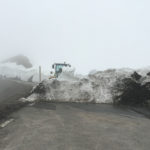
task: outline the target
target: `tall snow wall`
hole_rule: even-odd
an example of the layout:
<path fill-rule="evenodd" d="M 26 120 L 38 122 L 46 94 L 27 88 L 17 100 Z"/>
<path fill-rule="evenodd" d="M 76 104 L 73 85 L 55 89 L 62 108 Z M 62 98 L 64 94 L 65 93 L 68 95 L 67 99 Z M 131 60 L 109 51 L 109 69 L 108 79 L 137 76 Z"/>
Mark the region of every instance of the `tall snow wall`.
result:
<path fill-rule="evenodd" d="M 105 70 L 107 71 L 102 71 L 90 73 L 88 76 L 75 76 L 73 71 L 72 73 L 71 71 L 71 75 L 64 73 L 57 79 L 45 80 L 36 86 L 32 91 L 31 97 L 30 95 L 27 100 L 29 101 L 40 100 L 52 101 L 71 102 L 85 102 L 106 103 L 111 103 L 112 101 L 112 92 L 111 92 L 114 85 L 114 84 L 118 78 L 123 78 L 127 77 L 131 75 L 132 71 L 114 70 Z"/>

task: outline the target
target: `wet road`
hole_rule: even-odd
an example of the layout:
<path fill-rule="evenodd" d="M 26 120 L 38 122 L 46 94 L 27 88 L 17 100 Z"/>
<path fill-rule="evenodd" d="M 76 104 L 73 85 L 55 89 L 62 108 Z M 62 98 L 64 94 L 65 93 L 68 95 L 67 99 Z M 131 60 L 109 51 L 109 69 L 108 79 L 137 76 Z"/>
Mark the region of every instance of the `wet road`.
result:
<path fill-rule="evenodd" d="M 0 79 L 0 124 L 2 120 L 8 117 L 8 115 L 24 106 L 25 105 L 18 101 L 20 98 L 28 96 L 30 92 L 35 84 L 33 83 L 32 83 L 21 81 L 9 79 Z"/>
<path fill-rule="evenodd" d="M 0 129 L 0 150 L 148 150 L 150 147 L 150 120 L 139 114 L 131 110 L 127 109 L 123 109 L 115 108 L 111 105 L 98 104 L 94 104 L 56 103 L 39 103 L 32 106 L 28 106 L 12 114 L 12 118 L 14 118 L 14 121 L 4 128 Z"/>

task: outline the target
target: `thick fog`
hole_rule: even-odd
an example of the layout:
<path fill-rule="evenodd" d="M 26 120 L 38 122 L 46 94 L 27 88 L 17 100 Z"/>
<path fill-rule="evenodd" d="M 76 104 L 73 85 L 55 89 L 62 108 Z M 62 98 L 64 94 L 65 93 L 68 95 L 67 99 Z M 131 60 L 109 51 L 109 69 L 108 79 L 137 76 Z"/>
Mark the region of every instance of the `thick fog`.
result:
<path fill-rule="evenodd" d="M 0 61 L 8 57 L 17 55 L 18 54 L 22 54 L 28 56 L 34 64 L 41 65 L 45 69 L 50 69 L 53 62 L 62 62 L 66 61 L 76 67 L 78 73 L 88 73 L 90 70 L 95 69 L 101 70 L 109 68 L 117 68 L 124 67 L 137 68 L 150 65 L 150 10 L 150 1 L 146 0 L 127 0 L 123 1 L 119 0 L 46 0 L 0 0 Z"/>

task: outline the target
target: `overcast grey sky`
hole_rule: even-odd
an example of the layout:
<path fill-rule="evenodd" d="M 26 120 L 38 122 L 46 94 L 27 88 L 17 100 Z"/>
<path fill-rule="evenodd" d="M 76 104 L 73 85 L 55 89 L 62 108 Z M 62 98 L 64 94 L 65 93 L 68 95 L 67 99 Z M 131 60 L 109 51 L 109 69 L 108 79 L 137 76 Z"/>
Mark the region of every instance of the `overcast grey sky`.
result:
<path fill-rule="evenodd" d="M 85 73 L 93 69 L 103 70 L 103 69 L 119 67 L 127 67 L 136 68 L 150 65 L 150 1 L 148 0 L 0 0 L 0 59 L 1 59 L 18 54 L 23 54 L 30 57 L 35 64 L 40 64 L 45 68 L 50 68 L 53 62 L 63 62 L 65 61 L 75 66 L 78 72 Z"/>

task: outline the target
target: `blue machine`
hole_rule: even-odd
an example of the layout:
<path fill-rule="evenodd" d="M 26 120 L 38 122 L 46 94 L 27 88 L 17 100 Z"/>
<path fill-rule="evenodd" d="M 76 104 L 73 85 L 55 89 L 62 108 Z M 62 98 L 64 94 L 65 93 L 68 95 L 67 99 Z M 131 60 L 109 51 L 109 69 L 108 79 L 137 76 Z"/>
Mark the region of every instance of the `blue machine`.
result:
<path fill-rule="evenodd" d="M 54 63 L 52 66 L 53 69 L 55 70 L 54 75 L 57 79 L 62 72 L 62 69 L 65 67 L 71 67 L 71 65 L 70 64 L 62 63 Z"/>

